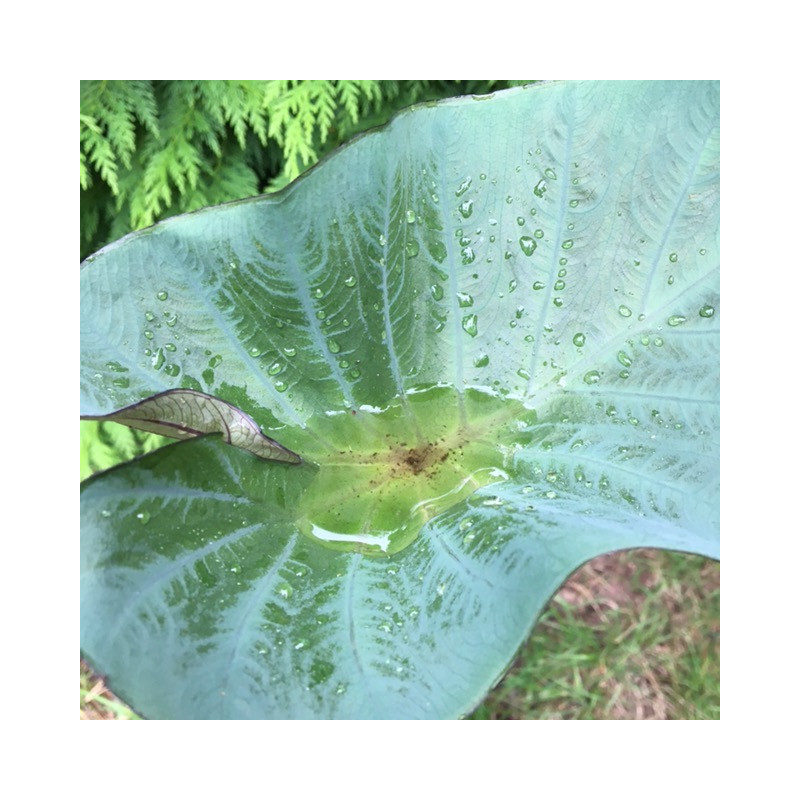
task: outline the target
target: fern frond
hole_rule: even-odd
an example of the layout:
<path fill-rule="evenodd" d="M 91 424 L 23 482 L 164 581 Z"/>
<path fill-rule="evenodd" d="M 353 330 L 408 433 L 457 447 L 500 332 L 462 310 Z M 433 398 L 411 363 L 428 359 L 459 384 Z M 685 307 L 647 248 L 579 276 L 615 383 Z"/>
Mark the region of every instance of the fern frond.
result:
<path fill-rule="evenodd" d="M 83 153 L 88 161 L 98 173 L 103 181 L 108 185 L 113 195 L 117 195 L 119 191 L 117 161 L 113 148 L 94 118 L 87 115 L 81 115 L 80 143 Z"/>
<path fill-rule="evenodd" d="M 248 81 L 85 81 L 81 83 L 80 178 L 82 205 L 92 203 L 94 210 L 81 210 L 81 238 L 83 255 L 135 228 L 152 224 L 164 216 L 285 186 L 330 150 L 354 134 L 387 121 L 396 110 L 415 102 L 509 85 L 506 81 L 448 81 L 290 80 Z"/>
<path fill-rule="evenodd" d="M 140 456 L 174 441 L 158 435 L 135 430 L 116 423 L 80 421 L 80 438 L 81 454 L 80 479 L 83 480 L 92 474 Z"/>

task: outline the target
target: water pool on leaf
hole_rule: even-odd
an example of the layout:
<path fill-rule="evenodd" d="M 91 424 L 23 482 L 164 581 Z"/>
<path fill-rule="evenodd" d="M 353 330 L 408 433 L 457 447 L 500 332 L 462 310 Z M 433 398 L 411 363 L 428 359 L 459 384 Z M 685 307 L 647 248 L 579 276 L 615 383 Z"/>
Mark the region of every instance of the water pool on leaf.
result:
<path fill-rule="evenodd" d="M 470 388 L 459 395 L 452 387 L 435 385 L 412 390 L 404 398 L 396 397 L 384 409 L 370 406 L 333 411 L 314 421 L 313 430 L 284 431 L 282 440 L 318 469 L 293 511 L 300 532 L 328 548 L 361 552 L 372 555 L 389 555 L 404 549 L 415 540 L 424 524 L 484 486 L 508 479 L 521 424 L 533 424 L 537 413 L 518 402 Z"/>

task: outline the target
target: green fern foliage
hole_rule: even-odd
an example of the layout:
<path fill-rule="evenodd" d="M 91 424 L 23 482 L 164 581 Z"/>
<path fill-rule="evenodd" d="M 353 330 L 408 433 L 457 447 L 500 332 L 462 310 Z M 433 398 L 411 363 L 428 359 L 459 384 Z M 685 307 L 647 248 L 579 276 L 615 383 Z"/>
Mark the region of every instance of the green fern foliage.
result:
<path fill-rule="evenodd" d="M 83 480 L 96 472 L 104 470 L 175 441 L 158 435 L 136 430 L 111 422 L 80 421 L 81 459 L 80 480 Z"/>
<path fill-rule="evenodd" d="M 276 80 L 268 81 L 86 81 L 81 84 L 80 137 L 81 257 L 129 232 L 178 213 L 282 188 L 332 149 L 363 129 L 385 123 L 396 111 L 412 103 L 468 93 L 483 93 L 511 85 L 511 81 L 448 81 Z"/>

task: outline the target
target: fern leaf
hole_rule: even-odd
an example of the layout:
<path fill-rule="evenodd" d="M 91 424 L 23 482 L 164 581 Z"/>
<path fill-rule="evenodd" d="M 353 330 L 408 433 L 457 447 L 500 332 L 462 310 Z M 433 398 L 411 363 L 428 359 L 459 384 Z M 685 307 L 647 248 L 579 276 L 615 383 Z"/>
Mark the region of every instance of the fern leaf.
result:
<path fill-rule="evenodd" d="M 116 423 L 80 421 L 80 442 L 81 452 L 80 479 L 83 480 L 92 474 L 140 456 L 175 441 L 158 435 L 135 430 Z"/>

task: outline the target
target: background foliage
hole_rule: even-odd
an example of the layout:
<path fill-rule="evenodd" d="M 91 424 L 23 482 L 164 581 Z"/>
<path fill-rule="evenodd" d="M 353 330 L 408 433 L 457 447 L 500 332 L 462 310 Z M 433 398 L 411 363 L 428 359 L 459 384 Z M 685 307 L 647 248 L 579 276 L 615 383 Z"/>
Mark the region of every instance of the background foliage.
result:
<path fill-rule="evenodd" d="M 81 259 L 129 232 L 174 215 L 210 205 L 280 189 L 354 134 L 386 122 L 400 109 L 417 102 L 504 89 L 524 81 L 86 81 L 81 83 L 80 135 Z M 508 677 L 473 714 L 475 718 L 584 717 L 719 718 L 719 565 L 679 554 L 643 553 L 591 562 L 558 593 Z M 81 424 L 81 478 L 151 450 L 167 440 L 111 424 L 85 422 Z M 130 718 L 130 713 L 106 699 L 102 715 L 91 710 L 98 683 L 81 669 L 82 718 Z"/>
<path fill-rule="evenodd" d="M 472 93 L 479 94 L 510 87 L 524 81 L 86 81 L 81 83 L 80 148 L 81 218 L 81 259 L 129 232 L 183 212 L 280 189 L 354 134 L 388 121 L 399 109 L 418 102 Z"/>

